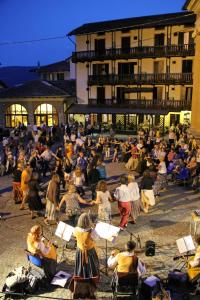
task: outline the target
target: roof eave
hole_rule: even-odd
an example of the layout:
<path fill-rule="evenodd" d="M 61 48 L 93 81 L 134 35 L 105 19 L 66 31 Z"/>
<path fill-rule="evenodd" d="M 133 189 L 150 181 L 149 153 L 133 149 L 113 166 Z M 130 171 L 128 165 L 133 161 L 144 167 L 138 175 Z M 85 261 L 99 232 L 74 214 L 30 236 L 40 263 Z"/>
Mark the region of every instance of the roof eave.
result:
<path fill-rule="evenodd" d="M 188 10 L 188 6 L 191 1 L 192 0 L 186 0 L 186 1 L 183 6 L 182 9 L 184 10 Z"/>

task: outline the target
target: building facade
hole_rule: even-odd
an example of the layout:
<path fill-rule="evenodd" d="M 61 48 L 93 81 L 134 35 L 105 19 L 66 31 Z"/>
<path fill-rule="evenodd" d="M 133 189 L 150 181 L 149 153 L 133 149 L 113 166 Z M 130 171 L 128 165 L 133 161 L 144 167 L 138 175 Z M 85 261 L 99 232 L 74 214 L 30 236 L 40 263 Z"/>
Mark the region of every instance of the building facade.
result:
<path fill-rule="evenodd" d="M 195 13 L 196 17 L 195 28 L 193 36 L 195 41 L 195 53 L 193 71 L 194 75 L 193 76 L 193 83 L 194 89 L 193 87 L 192 106 L 191 129 L 192 134 L 196 137 L 196 139 L 200 140 L 200 117 L 199 119 L 200 113 L 200 71 L 199 73 L 200 67 L 200 1 L 198 0 L 187 0 L 184 5 L 183 9 L 189 10 Z"/>
<path fill-rule="evenodd" d="M 68 34 L 76 36 L 76 48 L 71 60 L 76 64 L 76 91 L 78 104 L 70 107 L 68 111 L 68 118 L 83 121 L 89 118 L 93 124 L 106 124 L 122 130 L 134 130 L 140 123 L 149 126 L 169 126 L 173 123 L 190 122 L 191 105 L 193 86 L 193 63 L 195 48 L 193 37 L 194 25 L 196 16 L 191 12 L 177 13 L 143 17 L 84 24 Z"/>
<path fill-rule="evenodd" d="M 58 62 L 43 66 L 37 68 L 39 69 L 35 70 L 39 73 L 41 81 L 42 80 L 53 81 L 68 80 L 75 79 L 75 67 L 73 63 L 72 62 L 71 57 L 70 57 L 66 59 Z"/>
<path fill-rule="evenodd" d="M 14 87 L 2 89 L 0 92 L 0 128 L 13 128 L 23 123 L 26 127 L 29 124 L 39 126 L 44 123 L 48 126 L 58 125 L 66 122 L 66 116 L 65 112 L 70 104 L 75 101 L 74 91 L 75 87 L 75 81 L 50 82 L 38 80 L 33 80 Z"/>

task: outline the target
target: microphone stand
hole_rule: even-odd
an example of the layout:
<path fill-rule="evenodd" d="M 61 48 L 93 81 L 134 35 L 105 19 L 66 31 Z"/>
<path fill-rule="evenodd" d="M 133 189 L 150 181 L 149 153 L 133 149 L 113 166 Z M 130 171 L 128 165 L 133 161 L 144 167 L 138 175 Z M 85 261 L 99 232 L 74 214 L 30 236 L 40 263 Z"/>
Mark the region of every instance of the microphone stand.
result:
<path fill-rule="evenodd" d="M 137 236 L 133 234 L 133 233 L 126 229 L 124 230 L 127 231 L 130 235 L 130 241 L 132 241 L 134 237 L 137 241 L 137 243 L 140 249 L 142 249 L 141 243 L 141 239 L 139 235 L 139 233 Z"/>

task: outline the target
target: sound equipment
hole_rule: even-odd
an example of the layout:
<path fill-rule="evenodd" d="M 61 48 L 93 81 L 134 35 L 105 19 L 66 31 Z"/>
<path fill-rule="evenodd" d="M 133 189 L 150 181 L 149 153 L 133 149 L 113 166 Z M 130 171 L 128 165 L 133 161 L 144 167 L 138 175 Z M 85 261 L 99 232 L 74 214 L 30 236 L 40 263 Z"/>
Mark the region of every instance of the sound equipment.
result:
<path fill-rule="evenodd" d="M 145 255 L 148 256 L 154 256 L 155 254 L 155 246 L 156 246 L 154 241 L 148 240 L 150 241 L 146 241 L 145 246 Z"/>

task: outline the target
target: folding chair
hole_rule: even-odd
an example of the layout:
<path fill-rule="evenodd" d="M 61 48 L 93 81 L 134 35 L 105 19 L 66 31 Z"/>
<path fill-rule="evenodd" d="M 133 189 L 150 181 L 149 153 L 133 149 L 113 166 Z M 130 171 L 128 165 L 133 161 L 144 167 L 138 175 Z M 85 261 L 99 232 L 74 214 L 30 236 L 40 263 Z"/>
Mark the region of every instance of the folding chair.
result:
<path fill-rule="evenodd" d="M 114 283 L 112 286 L 113 295 L 113 299 L 116 300 L 121 298 L 125 299 L 124 298 L 132 299 L 136 300 L 138 295 L 138 274 L 136 273 L 121 273 L 117 272 L 115 275 Z"/>

